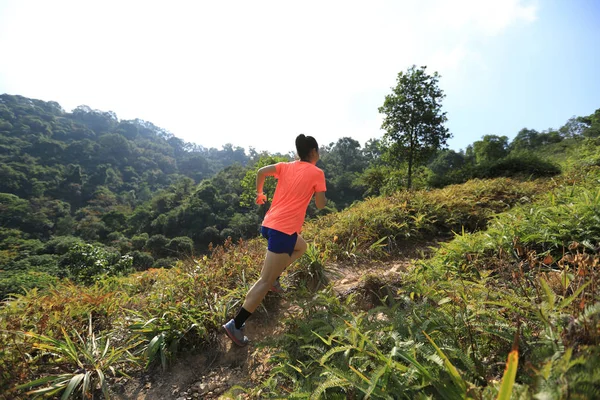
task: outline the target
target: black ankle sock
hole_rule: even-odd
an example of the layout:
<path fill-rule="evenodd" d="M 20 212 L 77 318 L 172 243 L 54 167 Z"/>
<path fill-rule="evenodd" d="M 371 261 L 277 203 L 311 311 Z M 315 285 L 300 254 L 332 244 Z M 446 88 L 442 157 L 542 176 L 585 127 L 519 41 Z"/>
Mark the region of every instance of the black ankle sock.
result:
<path fill-rule="evenodd" d="M 245 322 L 245 321 L 253 314 L 242 307 L 238 313 L 235 317 L 234 320 L 236 329 L 240 329 Z"/>

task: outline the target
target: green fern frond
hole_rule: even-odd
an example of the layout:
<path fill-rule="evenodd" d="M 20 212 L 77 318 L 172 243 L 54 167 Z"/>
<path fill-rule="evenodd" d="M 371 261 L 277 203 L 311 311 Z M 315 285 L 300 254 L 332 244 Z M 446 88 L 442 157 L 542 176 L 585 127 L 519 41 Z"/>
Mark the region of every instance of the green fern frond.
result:
<path fill-rule="evenodd" d="M 336 376 L 332 376 L 328 378 L 328 379 L 321 383 L 311 395 L 310 398 L 312 400 L 320 399 L 322 394 L 327 390 L 333 388 L 343 388 L 351 385 L 351 383 L 345 379 L 340 378 Z"/>
<path fill-rule="evenodd" d="M 587 306 L 584 311 L 577 319 L 577 323 L 580 324 L 584 323 L 585 321 L 594 319 L 595 318 L 593 317 L 600 316 L 600 302 L 596 302 L 596 303 Z"/>
<path fill-rule="evenodd" d="M 340 346 L 332 348 L 324 354 L 321 358 L 319 362 L 323 364 L 334 354 L 341 352 L 346 352 L 344 351 L 350 350 L 354 348 L 354 346 L 348 345 L 343 345 L 345 346 Z"/>
<path fill-rule="evenodd" d="M 311 393 L 307 392 L 300 392 L 294 391 L 286 396 L 287 398 L 292 399 L 308 399 L 311 397 Z"/>

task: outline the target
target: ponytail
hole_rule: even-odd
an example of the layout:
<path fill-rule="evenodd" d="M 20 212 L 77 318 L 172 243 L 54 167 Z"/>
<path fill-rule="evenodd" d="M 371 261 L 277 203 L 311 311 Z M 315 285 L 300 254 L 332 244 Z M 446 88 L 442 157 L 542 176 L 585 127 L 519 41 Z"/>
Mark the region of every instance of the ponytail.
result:
<path fill-rule="evenodd" d="M 318 152 L 318 145 L 316 140 L 311 136 L 306 136 L 303 134 L 299 134 L 296 139 L 295 142 L 298 155 L 302 161 L 308 161 L 309 154 L 312 149 L 316 149 Z"/>

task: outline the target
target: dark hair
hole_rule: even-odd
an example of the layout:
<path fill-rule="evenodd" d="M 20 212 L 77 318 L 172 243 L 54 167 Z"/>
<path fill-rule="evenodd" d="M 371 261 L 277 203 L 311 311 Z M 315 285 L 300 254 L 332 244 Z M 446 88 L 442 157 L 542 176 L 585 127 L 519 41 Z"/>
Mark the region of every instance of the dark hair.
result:
<path fill-rule="evenodd" d="M 311 136 L 306 136 L 303 134 L 299 134 L 296 139 L 295 142 L 298 155 L 302 161 L 308 161 L 309 154 L 312 149 L 316 149 L 318 153 L 318 145 L 316 140 Z"/>

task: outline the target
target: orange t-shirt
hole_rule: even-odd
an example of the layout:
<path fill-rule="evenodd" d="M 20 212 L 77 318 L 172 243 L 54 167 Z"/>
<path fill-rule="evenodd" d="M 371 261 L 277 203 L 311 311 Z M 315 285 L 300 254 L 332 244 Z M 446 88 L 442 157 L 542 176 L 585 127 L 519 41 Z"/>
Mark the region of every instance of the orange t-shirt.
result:
<path fill-rule="evenodd" d="M 289 235 L 300 232 L 303 224 L 308 205 L 312 197 L 315 192 L 326 192 L 325 176 L 323 171 L 311 163 L 302 161 L 295 161 L 293 162 L 282 162 L 276 164 L 276 173 L 274 176 L 278 181 L 271 206 L 264 218 L 262 226 L 280 231 Z"/>

